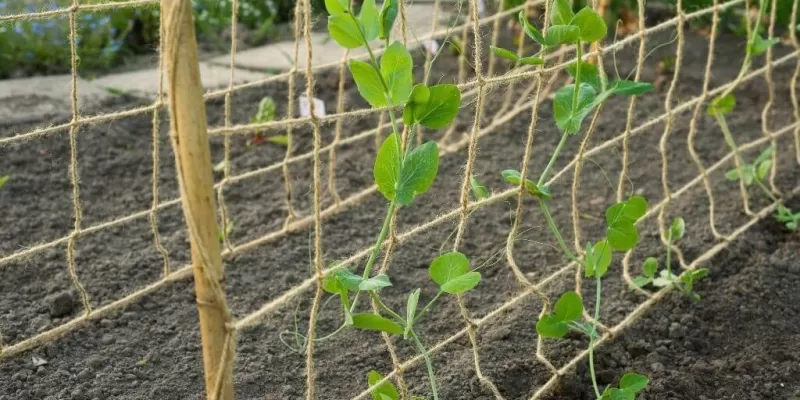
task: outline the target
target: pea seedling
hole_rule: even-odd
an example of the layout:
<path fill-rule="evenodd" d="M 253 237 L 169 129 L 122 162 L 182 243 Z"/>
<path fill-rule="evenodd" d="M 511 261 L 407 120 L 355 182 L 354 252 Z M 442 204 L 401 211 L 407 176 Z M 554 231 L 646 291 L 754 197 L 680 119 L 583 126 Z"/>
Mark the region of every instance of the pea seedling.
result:
<path fill-rule="evenodd" d="M 563 338 L 571 329 L 589 337 L 589 369 L 593 388 L 597 399 L 632 399 L 648 385 L 648 378 L 631 372 L 623 376 L 619 388 L 607 388 L 601 392 L 596 379 L 594 357 L 595 342 L 598 337 L 597 326 L 600 319 L 600 309 L 602 289 L 602 277 L 607 272 L 612 260 L 612 251 L 627 251 L 633 249 L 640 239 L 635 224 L 647 212 L 647 202 L 642 196 L 635 196 L 609 207 L 606 211 L 606 237 L 594 244 L 590 242 L 586 244 L 584 256 L 582 260 L 570 250 L 552 218 L 548 203 L 553 200 L 553 194 L 545 184 L 549 174 L 569 138 L 578 134 L 587 116 L 613 95 L 639 95 L 653 90 L 653 85 L 649 83 L 621 80 L 609 82 L 603 71 L 592 64 L 583 61 L 582 46 L 603 39 L 607 33 L 605 21 L 590 7 L 584 7 L 575 14 L 567 0 L 555 0 L 551 12 L 551 26 L 543 33 L 531 24 L 521 11 L 519 15 L 520 22 L 528 37 L 540 45 L 539 53 L 524 57 L 508 49 L 492 48 L 496 55 L 510 60 L 517 64 L 539 65 L 545 63 L 543 54 L 562 45 L 575 45 L 576 61 L 567 67 L 568 73 L 574 78 L 574 83 L 563 87 L 556 92 L 553 102 L 553 112 L 556 125 L 563 134 L 547 165 L 536 182 L 524 177 L 516 170 L 504 170 L 501 175 L 507 182 L 518 186 L 537 199 L 543 215 L 560 248 L 569 259 L 585 269 L 585 277 L 593 277 L 596 285 L 594 318 L 589 321 L 582 320 L 584 307 L 580 294 L 573 291 L 564 293 L 555 304 L 552 312 L 542 317 L 537 323 L 536 328 L 540 336 L 550 338 Z"/>
<path fill-rule="evenodd" d="M 0 176 L 0 188 L 2 188 L 7 182 L 10 178 L 10 177 L 6 175 L 7 176 Z"/>
<path fill-rule="evenodd" d="M 766 185 L 764 181 L 774 167 L 772 158 L 776 150 L 775 146 L 770 146 L 763 150 L 752 163 L 745 163 L 740 153 L 732 133 L 726 121 L 726 115 L 732 112 L 736 105 L 736 99 L 733 94 L 728 93 L 714 98 L 708 107 L 707 113 L 716 119 L 729 146 L 733 150 L 738 166 L 726 172 L 725 177 L 730 181 L 740 181 L 746 188 L 754 184 L 772 201 L 778 204 L 777 211 L 774 217 L 791 231 L 795 231 L 800 220 L 800 212 L 794 212 L 783 204 Z"/>
<path fill-rule="evenodd" d="M 654 257 L 649 257 L 644 261 L 642 269 L 644 274 L 634 278 L 631 287 L 634 288 L 642 288 L 649 285 L 659 288 L 673 284 L 692 300 L 699 301 L 701 296 L 693 291 L 694 283 L 699 280 L 708 276 L 709 272 L 708 268 L 700 268 L 689 271 L 685 271 L 679 276 L 672 272 L 671 263 L 671 252 L 672 245 L 684 237 L 685 233 L 685 220 L 679 217 L 674 219 L 667 235 L 666 256 L 665 268 L 659 272 L 658 260 Z"/>
<path fill-rule="evenodd" d="M 264 97 L 260 102 L 256 114 L 252 117 L 251 122 L 254 124 L 266 123 L 274 120 L 276 115 L 276 105 L 274 101 L 271 97 Z M 265 140 L 277 144 L 286 146 L 288 143 L 288 135 L 276 135 L 265 139 L 262 131 L 256 130 L 255 134 L 247 142 L 247 147 L 251 147 L 255 145 L 263 143 Z"/>
<path fill-rule="evenodd" d="M 410 205 L 415 198 L 428 191 L 436 177 L 439 165 L 439 151 L 436 142 L 430 141 L 414 147 L 411 139 L 420 125 L 432 129 L 447 127 L 456 118 L 461 102 L 461 93 L 456 85 L 440 84 L 429 86 L 425 83 L 413 84 L 413 61 L 408 49 L 400 42 L 390 43 L 389 37 L 398 12 L 398 0 L 386 0 L 379 11 L 374 0 L 365 0 L 357 17 L 351 9 L 349 0 L 324 0 L 329 15 L 328 30 L 332 39 L 346 49 L 365 48 L 369 56 L 368 62 L 350 58 L 348 66 L 361 96 L 373 107 L 388 107 L 392 131 L 379 148 L 373 170 L 373 176 L 379 192 L 390 202 L 379 234 L 360 276 L 344 268 L 335 269 L 323 279 L 323 290 L 339 297 L 344 317 L 344 324 L 333 333 L 316 340 L 323 340 L 348 327 L 400 336 L 411 341 L 425 360 L 433 398 L 438 400 L 438 392 L 432 360 L 415 329 L 416 324 L 444 294 L 462 294 L 477 286 L 481 278 L 480 272 L 471 271 L 468 258 L 463 253 L 453 252 L 440 255 L 431 264 L 429 270 L 430 277 L 439 287 L 437 294 L 420 310 L 418 306 L 421 288 L 409 293 L 405 316 L 393 310 L 381 300 L 380 291 L 393 285 L 386 274 L 371 275 L 373 268 L 389 232 L 395 212 L 401 207 Z M 373 399 L 397 399 L 397 390 L 389 383 L 372 388 Z M 357 312 L 361 293 L 367 294 L 377 308 L 378 312 Z M 385 41 L 386 50 L 378 61 L 369 43 L 380 37 Z M 409 128 L 407 136 L 402 137 L 395 109 L 403 106 L 402 121 Z M 377 372 L 368 376 L 371 386 L 381 379 Z"/>

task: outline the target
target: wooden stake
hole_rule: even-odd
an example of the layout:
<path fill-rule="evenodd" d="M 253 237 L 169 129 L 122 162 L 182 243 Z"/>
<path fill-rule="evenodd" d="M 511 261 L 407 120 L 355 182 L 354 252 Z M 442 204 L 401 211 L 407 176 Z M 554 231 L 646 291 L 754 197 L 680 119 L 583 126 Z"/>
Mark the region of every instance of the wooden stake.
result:
<path fill-rule="evenodd" d="M 203 352 L 207 399 L 233 400 L 232 379 L 232 365 L 233 351 L 225 348 L 229 344 L 232 348 L 234 340 L 225 340 L 235 332 L 226 328 L 231 319 L 225 298 L 222 284 L 224 273 L 222 265 L 214 199 L 212 169 L 207 131 L 207 122 L 199 69 L 191 0 L 161 0 L 161 8 L 164 37 L 163 58 L 166 68 L 166 75 L 172 143 L 176 158 L 183 210 L 190 235 L 192 260 Z"/>

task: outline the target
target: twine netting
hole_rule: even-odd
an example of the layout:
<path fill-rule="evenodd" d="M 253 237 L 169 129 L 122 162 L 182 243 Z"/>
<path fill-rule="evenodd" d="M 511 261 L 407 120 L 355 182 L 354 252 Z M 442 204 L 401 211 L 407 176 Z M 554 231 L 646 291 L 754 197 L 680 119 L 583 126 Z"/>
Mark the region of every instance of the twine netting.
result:
<path fill-rule="evenodd" d="M 341 62 L 313 65 L 312 17 L 310 0 L 299 0 L 295 9 L 293 61 L 290 71 L 242 84 L 235 84 L 236 68 L 231 68 L 228 86 L 205 93 L 205 99 L 224 99 L 224 124 L 209 127 L 209 135 L 223 137 L 222 179 L 214 185 L 222 236 L 224 260 L 255 250 L 296 232 L 311 231 L 313 274 L 303 276 L 300 283 L 231 321 L 220 369 L 233 363 L 238 332 L 255 326 L 304 295 L 311 295 L 306 348 L 306 398 L 316 398 L 315 341 L 322 297 L 321 281 L 327 272 L 322 245 L 325 221 L 379 196 L 374 185 L 343 197 L 337 187 L 337 176 L 345 171 L 337 161 L 337 152 L 346 146 L 374 147 L 391 128 L 387 118 L 390 108 L 351 108 L 344 93 L 348 87 L 346 61 L 353 55 L 343 49 Z M 740 161 L 731 150 L 709 164 L 697 144 L 703 112 L 711 98 L 762 79 L 769 95 L 761 110 L 761 137 L 738 144 L 739 152 L 756 151 L 768 145 L 779 145 L 772 164 L 794 147 L 792 169 L 800 164 L 800 103 L 797 92 L 800 69 L 800 45 L 795 29 L 788 30 L 789 39 L 781 56 L 768 48 L 763 65 L 743 68 L 733 80 L 713 87 L 715 49 L 724 11 L 744 8 L 746 0 L 714 1 L 711 7 L 687 12 L 677 0 L 675 16 L 646 27 L 645 0 L 638 0 L 638 32 L 593 48 L 584 58 L 594 58 L 600 68 L 608 69 L 610 55 L 631 46 L 638 46 L 631 80 L 642 81 L 649 40 L 665 33 L 674 34 L 674 67 L 667 77 L 662 113 L 651 112 L 644 121 L 639 115 L 641 100 L 633 96 L 626 102 L 625 130 L 599 142 L 593 139 L 602 126 L 603 108 L 597 109 L 586 126 L 577 153 L 547 181 L 547 186 L 568 180 L 574 252 L 582 255 L 581 177 L 586 161 L 600 154 L 617 150 L 621 161 L 615 193 L 619 201 L 634 190 L 628 171 L 630 163 L 646 151 L 657 155 L 662 197 L 650 200 L 651 207 L 639 224 L 656 223 L 661 242 L 667 245 L 668 217 L 674 201 L 687 197 L 708 211 L 707 227 L 715 240 L 690 260 L 675 243 L 671 249 L 681 267 L 692 271 L 710 260 L 760 220 L 772 214 L 779 204 L 753 201 L 745 186 L 725 193 L 715 192 L 713 181 Z M 83 314 L 68 322 L 15 343 L 3 344 L 0 360 L 11 358 L 75 331 L 85 323 L 110 314 L 191 275 L 191 264 L 174 268 L 159 232 L 158 214 L 181 203 L 179 199 L 159 199 L 161 113 L 167 105 L 163 72 L 159 77 L 159 89 L 154 104 L 118 112 L 83 115 L 78 102 L 78 60 L 75 21 L 79 14 L 129 7 L 158 6 L 158 0 L 107 2 L 89 5 L 73 0 L 69 7 L 37 13 L 0 16 L 0 24 L 68 16 L 72 69 L 71 117 L 69 122 L 0 138 L 0 148 L 67 133 L 70 151 L 68 176 L 71 184 L 73 226 L 69 235 L 0 256 L 0 272 L 15 266 L 18 262 L 65 244 L 68 276 L 83 305 Z M 531 279 L 530 263 L 514 252 L 526 212 L 524 186 L 493 192 L 490 197 L 475 202 L 470 196 L 470 178 L 475 171 L 481 139 L 500 131 L 524 114 L 531 119 L 525 133 L 523 159 L 506 167 L 519 169 L 524 177 L 530 175 L 537 142 L 552 140 L 541 126 L 552 122 L 540 112 L 549 104 L 554 88 L 563 83 L 566 67 L 574 61 L 574 49 L 567 47 L 547 55 L 549 66 L 526 66 L 506 71 L 487 46 L 498 45 L 503 22 L 516 19 L 517 13 L 542 9 L 545 22 L 550 9 L 545 1 L 533 0 L 522 6 L 504 9 L 501 2 L 491 15 L 481 15 L 482 0 L 470 0 L 457 9 L 461 18 L 449 26 L 440 26 L 439 13 L 452 12 L 454 7 L 438 0 L 433 3 L 434 17 L 429 33 L 407 36 L 407 4 L 400 3 L 399 39 L 408 45 L 454 37 L 459 38 L 458 76 L 446 77 L 457 82 L 472 123 L 462 127 L 455 124 L 437 136 L 441 157 L 466 156 L 460 189 L 449 211 L 400 232 L 395 225 L 385 243 L 381 273 L 389 270 L 391 251 L 409 240 L 449 223 L 456 223 L 453 250 L 461 248 L 473 210 L 507 202 L 514 204 L 509 233 L 503 244 L 505 264 L 523 289 L 492 310 L 477 318 L 460 296 L 456 299 L 464 327 L 428 349 L 432 354 L 467 336 L 476 378 L 496 399 L 504 398 L 502 391 L 482 369 L 480 329 L 533 295 L 541 301 L 543 315 L 551 304 L 547 289 L 558 282 L 570 281 L 581 294 L 581 269 L 574 263 L 563 264 L 554 272 Z M 82 126 L 152 113 L 152 207 L 88 227 L 82 222 L 79 158 L 77 142 Z M 153 234 L 153 244 L 163 260 L 163 278 L 102 306 L 94 306 L 82 280 L 75 254 L 76 243 L 85 235 L 102 235 L 110 229 L 145 218 Z M 237 244 L 227 235 L 230 211 L 225 190 L 269 174 L 279 174 L 283 180 L 285 221 L 279 229 Z M 237 92 L 279 83 L 288 85 L 286 115 L 275 121 L 235 125 L 232 116 L 232 98 Z M 286 153 L 270 165 L 234 174 L 231 168 L 232 141 L 255 132 L 279 132 L 287 136 Z M 679 99 L 676 90 L 680 81 L 691 22 L 710 18 L 707 55 L 699 96 Z M 309 116 L 296 116 L 299 86 L 309 100 L 315 98 L 315 80 L 324 74 L 339 75 L 334 113 L 319 116 L 311 100 Z M 670 179 L 670 138 L 676 131 L 677 118 L 689 119 L 685 146 L 692 159 L 693 178 L 678 185 Z M 673 285 L 654 292 L 636 289 L 641 302 L 615 325 L 600 325 L 600 344 L 613 339 L 674 289 Z M 538 337 L 532 356 L 552 374 L 544 384 L 532 390 L 531 400 L 539 398 L 552 389 L 559 378 L 587 357 L 586 350 L 559 366 L 547 355 L 547 343 Z M 403 360 L 390 336 L 382 335 L 394 369 L 386 375 L 407 392 L 403 373 L 422 362 L 422 355 Z M 311 207 L 300 207 L 291 165 L 312 161 Z M 722 228 L 718 213 L 720 198 L 741 197 L 741 219 Z M 793 111 L 791 121 L 773 119 L 777 91 L 788 91 Z M 781 187 L 775 167 L 766 179 L 770 189 L 781 200 L 796 195 L 800 187 Z M 232 1 L 230 65 L 236 67 L 238 3 Z M 376 117 L 379 126 L 362 132 L 348 132 L 347 121 Z M 296 154 L 299 128 L 311 128 L 310 151 Z M 373 249 L 363 248 L 338 264 L 356 268 Z M 632 284 L 633 252 L 622 257 L 621 279 Z M 631 147 L 633 138 L 659 135 L 649 150 Z M 774 0 L 768 17 L 767 39 L 777 38 Z M 790 82 L 775 81 L 775 69 L 794 66 Z M 370 390 L 366 388 L 351 399 L 367 399 Z M 517 48 L 522 51 L 524 32 L 518 32 Z M 159 69 L 163 71 L 166 54 L 159 54 Z M 797 20 L 798 0 L 792 8 L 792 21 Z M 166 22 L 161 20 L 162 48 Z M 418 140 L 430 134 L 419 130 Z M 425 52 L 425 60 L 431 60 L 432 52 Z M 300 65 L 302 51 L 306 61 Z"/>

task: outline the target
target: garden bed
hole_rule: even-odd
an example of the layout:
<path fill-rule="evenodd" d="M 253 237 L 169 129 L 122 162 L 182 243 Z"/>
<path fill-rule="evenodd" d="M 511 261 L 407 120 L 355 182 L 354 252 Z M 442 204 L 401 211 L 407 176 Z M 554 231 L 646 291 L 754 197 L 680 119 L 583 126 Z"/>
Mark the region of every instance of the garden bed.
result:
<path fill-rule="evenodd" d="M 598 351 L 599 384 L 614 384 L 625 371 L 636 370 L 652 380 L 642 399 L 800 399 L 800 295 L 795 288 L 800 284 L 799 241 L 778 223 L 767 217 L 704 264 L 712 274 L 696 287 L 704 300 L 695 305 L 674 291 Z M 0 399 L 203 399 L 203 376 L 192 280 L 182 279 L 169 284 L 123 309 L 92 321 L 64 337 L 0 363 Z M 514 303 L 478 326 L 481 369 L 507 399 L 528 399 L 552 374 L 534 356 L 540 302 L 533 296 L 519 298 L 522 290 L 501 255 L 513 216 L 514 198 L 478 209 L 472 216 L 460 249 L 482 268 L 483 281 L 463 299 L 473 318 L 481 318 L 509 302 Z M 68 235 L 72 228 L 68 139 L 64 132 L 0 149 L 0 171 L 12 177 L 0 193 L 3 227 L 0 231 L 0 251 L 5 255 Z M 82 128 L 77 138 L 84 228 L 151 207 L 151 115 L 140 115 Z M 80 301 L 69 290 L 65 243 L 0 268 L 0 331 L 4 343 L 13 344 L 81 315 Z M 312 292 L 306 291 L 239 336 L 234 386 L 239 399 L 301 399 L 305 389 L 305 357 L 280 343 L 280 332 L 293 329 L 295 315 L 304 331 Z M 146 217 L 77 239 L 76 269 L 96 308 L 161 278 L 163 265 Z M 303 229 L 226 260 L 227 295 L 236 318 L 249 314 L 312 275 L 309 232 Z M 351 330 L 317 346 L 315 354 L 319 399 L 347 399 L 365 390 L 368 370 L 392 371 L 391 360 L 379 335 Z M 238 245 L 281 228 L 286 213 L 282 174 L 280 170 L 235 184 L 224 191 L 229 213 L 236 224 L 231 239 Z M 426 269 L 456 225 L 450 221 L 409 238 L 395 249 L 389 274 L 395 286 L 386 290 L 384 298 L 394 307 L 404 308 L 403 294 L 421 286 L 423 302 L 434 294 Z M 330 264 L 371 245 L 386 207 L 384 197 L 375 194 L 327 219 L 323 227 L 325 259 Z M 519 168 L 531 113 L 527 108 L 480 139 L 474 174 L 495 193 L 507 189 L 499 171 Z M 620 143 L 592 156 L 581 177 L 579 205 L 585 238 L 597 237 L 600 225 L 593 220 L 615 201 Z M 430 192 L 399 213 L 398 232 L 403 232 L 454 208 L 458 203 L 466 151 L 443 156 L 438 176 Z M 531 281 L 538 281 L 566 266 L 533 203 L 529 200 L 513 256 Z M 493 399 L 475 377 L 472 348 L 463 333 L 434 356 L 442 399 Z M 635 190 L 655 206 L 663 197 L 657 141 L 665 129 L 661 121 L 632 138 L 629 177 Z M 680 247 L 689 262 L 716 244 L 708 225 L 708 203 L 701 183 L 670 202 L 666 217 L 684 217 L 687 235 Z M 373 138 L 338 148 L 335 180 L 342 199 L 372 185 Z M 769 95 L 762 77 L 739 85 L 737 111 L 728 120 L 740 144 L 762 137 L 761 110 Z M 676 114 L 668 143 L 669 185 L 675 191 L 699 175 L 685 147 L 691 109 Z M 675 105 L 701 94 L 708 39 L 687 33 L 682 70 L 673 98 Z M 730 164 L 708 176 L 715 194 L 717 229 L 728 234 L 746 222 L 736 184 L 723 178 Z M 616 257 L 607 276 L 602 322 L 615 326 L 646 298 L 628 289 L 621 277 L 620 257 Z M 158 226 L 174 270 L 190 261 L 182 211 L 175 205 L 159 213 Z M 429 347 L 463 330 L 464 324 L 454 299 L 447 299 L 416 328 Z M 285 148 L 270 143 L 248 150 L 243 136 L 234 136 L 231 151 L 233 175 L 281 161 Z M 711 85 L 718 86 L 736 78 L 745 40 L 724 34 L 718 41 Z M 278 115 L 285 113 L 286 85 L 271 85 L 233 95 L 233 123 L 247 123 L 265 94 L 278 100 Z M 794 68 L 794 60 L 775 68 L 776 96 L 768 126 L 774 131 L 794 122 L 787 85 Z M 530 169 L 541 171 L 559 136 L 552 122 L 550 101 L 541 105 Z M 703 114 L 698 122 L 697 150 L 707 167 L 729 152 L 715 121 Z M 605 104 L 590 148 L 623 133 L 628 100 L 619 97 Z M 589 399 L 593 397 L 584 359 L 544 399 Z M 789 193 L 800 179 L 789 133 L 779 140 L 777 186 Z M 161 124 L 160 199 L 172 200 L 178 194 L 166 122 Z M 291 165 L 296 208 L 305 216 L 310 213 L 311 159 Z M 565 340 L 545 340 L 544 355 L 559 368 L 586 347 L 585 339 L 574 335 Z M 664 254 L 654 217 L 641 224 L 642 243 L 631 260 L 636 273 L 644 257 Z M 636 126 L 662 114 L 666 86 L 637 100 Z M 338 70 L 317 77 L 317 91 L 330 112 L 335 106 Z M 519 82 L 510 87 L 494 87 L 487 92 L 486 118 L 494 118 L 507 89 L 521 94 L 528 82 Z M 456 59 L 448 54 L 438 59 L 432 79 L 450 83 L 456 77 Z M 420 363 L 403 374 L 413 393 L 427 393 L 425 369 Z M 337 328 L 341 318 L 333 302 L 323 309 L 317 329 L 323 334 Z M 565 271 L 544 288 L 552 297 L 574 287 L 574 271 Z M 674 44 L 660 47 L 646 64 L 642 80 L 656 81 L 655 60 L 674 53 Z M 571 217 L 569 202 L 553 206 L 554 218 L 569 238 Z M 377 117 L 346 121 L 345 137 L 375 126 Z M 630 73 L 636 48 L 628 48 L 617 54 L 620 75 Z M 223 125 L 223 104 L 212 101 L 207 108 L 211 126 Z M 298 155 L 310 149 L 310 128 L 295 129 Z M 459 133 L 471 129 L 474 110 L 467 102 L 457 123 Z M 560 198 L 569 198 L 571 169 L 551 188 Z M 572 140 L 555 168 L 560 169 L 577 153 L 579 140 Z M 104 111 L 136 106 L 137 100 L 121 98 Z M 407 342 L 396 341 L 401 360 L 415 354 Z M 212 142 L 214 162 L 221 160 L 222 140 L 216 136 Z M 364 107 L 351 84 L 347 104 Z M 14 126 L 0 132 L 4 138 L 34 126 Z M 333 140 L 333 124 L 323 128 L 323 145 Z M 649 38 L 650 49 L 671 39 L 666 35 Z M 768 204 L 753 190 L 752 206 L 757 209 Z M 584 284 L 583 294 L 590 308 L 594 288 Z M 328 156 L 324 154 L 323 182 L 327 182 Z M 333 204 L 327 187 L 323 205 Z M 778 47 L 776 59 L 789 51 Z M 788 204 L 800 208 L 797 197 Z M 747 151 L 748 160 L 760 151 Z"/>

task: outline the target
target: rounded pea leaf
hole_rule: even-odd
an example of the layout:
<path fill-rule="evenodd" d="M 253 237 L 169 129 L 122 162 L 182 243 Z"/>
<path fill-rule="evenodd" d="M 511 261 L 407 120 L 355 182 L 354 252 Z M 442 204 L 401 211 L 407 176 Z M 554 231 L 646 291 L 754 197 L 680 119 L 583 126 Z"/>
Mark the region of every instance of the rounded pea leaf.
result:
<path fill-rule="evenodd" d="M 582 316 L 584 307 L 580 296 L 575 291 L 568 291 L 563 294 L 556 303 L 554 307 L 553 315 L 561 321 L 569 322 L 578 320 Z"/>
<path fill-rule="evenodd" d="M 656 258 L 652 257 L 648 257 L 643 264 L 643 273 L 646 277 L 650 278 L 654 278 L 658 268 L 658 262 Z"/>
<path fill-rule="evenodd" d="M 736 105 L 736 99 L 734 95 L 730 93 L 726 95 L 721 95 L 714 98 L 709 106 L 707 110 L 707 114 L 711 116 L 725 115 L 733 111 L 733 110 Z"/>
<path fill-rule="evenodd" d="M 353 326 L 360 329 L 367 330 L 385 332 L 391 334 L 399 335 L 403 334 L 403 328 L 398 324 L 377 314 L 369 313 L 352 314 Z"/>
<path fill-rule="evenodd" d="M 468 272 L 446 282 L 446 283 L 441 286 L 441 290 L 449 294 L 460 294 L 468 291 L 477 286 L 481 279 L 480 273 L 476 272 Z"/>
<path fill-rule="evenodd" d="M 577 26 L 567 25 L 554 25 L 547 29 L 544 40 L 546 46 L 553 46 L 576 43 L 580 38 L 580 30 Z"/>
<path fill-rule="evenodd" d="M 363 280 L 364 280 L 362 276 L 358 275 L 347 269 L 340 269 L 335 272 L 334 275 L 338 280 L 341 284 L 344 289 L 352 291 L 359 290 L 359 287 Z"/>
<path fill-rule="evenodd" d="M 374 277 L 367 279 L 361 281 L 358 286 L 358 290 L 363 291 L 369 291 L 391 286 L 392 286 L 391 282 L 388 276 L 384 274 L 379 274 Z"/>
<path fill-rule="evenodd" d="M 399 42 L 395 42 L 387 48 L 380 61 L 380 69 L 388 87 L 392 105 L 400 105 L 407 102 L 412 92 L 413 84 L 413 61 L 411 56 L 407 49 Z"/>
<path fill-rule="evenodd" d="M 421 105 L 425 104 L 429 101 L 431 93 L 429 88 L 424 84 L 421 83 L 414 86 L 412 90 L 411 97 L 411 102 L 415 104 Z"/>
<path fill-rule="evenodd" d="M 368 375 L 368 383 L 371 388 L 370 393 L 373 400 L 399 400 L 399 393 L 393 384 L 388 380 L 383 383 L 377 384 L 384 378 L 377 371 L 371 370 Z"/>
<path fill-rule="evenodd" d="M 383 4 L 382 9 L 380 14 L 381 28 L 379 37 L 382 39 L 387 39 L 390 35 L 395 21 L 398 14 L 398 0 L 385 0 Z"/>
<path fill-rule="evenodd" d="M 388 105 L 388 103 L 381 80 L 381 77 L 378 72 L 371 64 L 355 59 L 350 59 L 348 63 L 349 68 L 357 86 L 358 90 L 361 95 L 368 103 L 374 107 L 380 107 Z"/>
<path fill-rule="evenodd" d="M 573 110 L 573 94 L 575 85 L 573 84 L 563 87 L 557 91 L 553 102 L 554 116 L 558 128 L 563 132 L 574 135 L 579 132 L 583 121 L 595 106 L 595 89 L 589 84 L 582 82 L 579 87 L 576 107 Z"/>
<path fill-rule="evenodd" d="M 587 6 L 580 10 L 571 20 L 571 24 L 577 26 L 580 31 L 580 37 L 583 41 L 590 42 L 594 42 L 600 40 L 606 36 L 607 32 L 607 27 L 603 18 L 590 7 Z"/>
<path fill-rule="evenodd" d="M 648 386 L 649 380 L 646 376 L 632 372 L 624 374 L 621 380 L 619 385 L 620 389 L 637 393 L 643 390 Z"/>
<path fill-rule="evenodd" d="M 597 274 L 601 277 L 605 275 L 611 262 L 612 257 L 611 252 L 611 246 L 606 239 L 595 244 L 592 249 L 592 254 L 591 263 L 593 267 L 593 274 L 587 276 L 593 276 Z M 587 265 L 587 274 L 589 273 L 589 269 Z"/>
<path fill-rule="evenodd" d="M 490 46 L 490 48 L 494 54 L 502 58 L 517 62 L 520 59 L 516 53 L 506 49 L 498 47 L 492 46 Z"/>
<path fill-rule="evenodd" d="M 360 12 L 359 19 L 363 27 L 363 33 L 367 41 L 371 41 L 377 38 L 381 30 L 381 22 L 376 5 L 375 0 L 364 0 Z"/>
<path fill-rule="evenodd" d="M 756 177 L 759 181 L 763 181 L 769 172 L 772 166 L 772 160 L 765 160 L 763 161 L 757 165 L 757 170 Z"/>
<path fill-rule="evenodd" d="M 349 0 L 325 0 L 324 2 L 327 12 L 332 15 L 337 14 L 344 13 L 348 12 L 349 6 Z"/>
<path fill-rule="evenodd" d="M 472 175 L 470 178 L 470 187 L 474 197 L 478 200 L 482 200 L 490 197 L 488 189 Z"/>
<path fill-rule="evenodd" d="M 685 222 L 683 218 L 679 217 L 673 220 L 670 231 L 672 240 L 679 240 L 684 237 L 685 231 Z"/>
<path fill-rule="evenodd" d="M 397 184 L 395 201 L 401 205 L 406 205 L 411 203 L 415 197 L 427 191 L 435 180 L 438 171 L 439 161 L 438 145 L 434 141 L 429 141 L 411 151 L 402 164 L 399 180 Z"/>
<path fill-rule="evenodd" d="M 396 187 L 400 177 L 400 166 L 401 168 L 400 149 L 397 134 L 390 134 L 384 141 L 378 152 L 373 170 L 373 175 L 379 191 L 390 201 L 395 199 L 396 195 Z"/>
<path fill-rule="evenodd" d="M 345 48 L 352 49 L 360 47 L 366 43 L 361 34 L 359 25 L 350 14 L 346 13 L 332 14 L 328 19 L 328 30 L 331 37 L 340 45 Z"/>
<path fill-rule="evenodd" d="M 598 68 L 594 65 L 586 62 L 580 62 L 580 76 L 581 74 L 580 80 L 592 86 L 595 90 L 600 91 L 601 87 L 601 83 L 600 76 Z M 571 77 L 576 78 L 577 72 L 577 62 L 570 64 L 567 68 L 567 72 Z"/>
<path fill-rule="evenodd" d="M 457 86 L 448 84 L 429 86 L 429 97 L 427 102 L 423 104 L 415 104 L 413 113 L 415 121 L 429 128 L 436 129 L 444 128 L 454 120 L 458 112 L 461 102 L 461 93 Z"/>
<path fill-rule="evenodd" d="M 442 286 L 452 280 L 469 272 L 469 260 L 463 253 L 457 252 L 450 252 L 438 256 L 431 264 L 429 268 L 429 274 L 431 278 L 437 285 Z"/>
<path fill-rule="evenodd" d="M 332 274 L 327 276 L 323 279 L 323 290 L 331 294 L 339 294 L 343 291 L 347 291 L 345 290 L 342 284 L 339 280 L 335 275 Z"/>
<path fill-rule="evenodd" d="M 545 315 L 537 321 L 536 328 L 538 334 L 543 337 L 552 338 L 563 338 L 567 333 L 569 329 L 568 324 L 565 322 L 552 315 Z"/>
<path fill-rule="evenodd" d="M 561 25 L 568 25 L 573 18 L 574 17 L 574 13 L 570 4 L 569 0 L 554 0 L 553 4 L 553 8 L 551 10 L 551 21 L 554 26 L 549 29 L 551 29 L 556 26 Z"/>
<path fill-rule="evenodd" d="M 607 394 L 608 395 L 604 394 L 601 400 L 635 400 L 635 393 L 625 390 L 614 388 L 609 388 Z"/>

